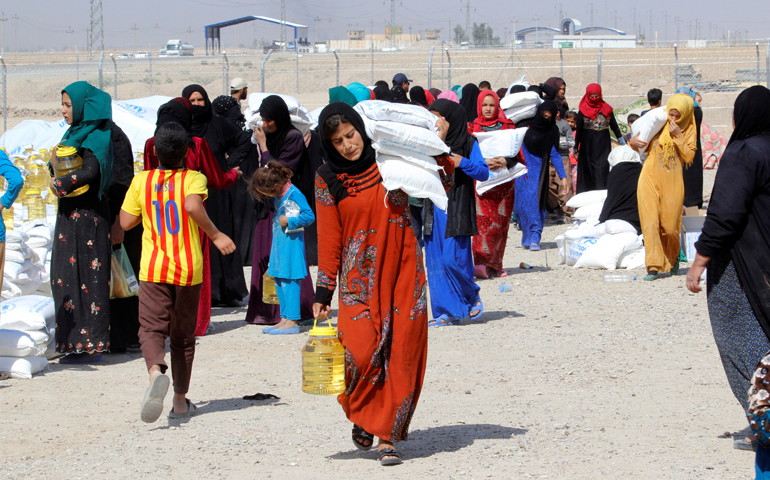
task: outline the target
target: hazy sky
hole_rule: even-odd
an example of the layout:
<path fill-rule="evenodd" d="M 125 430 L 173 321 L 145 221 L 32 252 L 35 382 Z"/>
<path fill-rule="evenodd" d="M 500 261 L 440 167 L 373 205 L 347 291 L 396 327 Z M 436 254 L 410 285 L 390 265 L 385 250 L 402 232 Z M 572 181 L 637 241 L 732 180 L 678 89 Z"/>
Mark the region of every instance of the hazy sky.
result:
<path fill-rule="evenodd" d="M 691 2 L 673 2 L 662 0 L 651 0 L 644 2 L 623 1 L 565 2 L 560 3 L 502 0 L 470 1 L 471 24 L 485 22 L 493 27 L 497 36 L 510 38 L 515 20 L 517 29 L 538 25 L 557 27 L 560 14 L 580 20 L 584 27 L 590 25 L 593 7 L 593 24 L 634 31 L 634 12 L 640 33 L 659 31 L 659 40 L 676 40 L 678 18 L 680 39 L 694 38 L 697 23 L 700 38 L 721 38 L 730 29 L 734 38 L 769 38 L 770 2 L 755 0 L 724 1 L 701 0 L 696 10 Z M 106 48 L 133 49 L 135 24 L 139 49 L 161 49 L 169 38 L 182 38 L 197 47 L 204 47 L 204 25 L 249 15 L 258 15 L 280 18 L 280 1 L 196 0 L 103 0 L 105 43 Z M 5 36 L 6 51 L 21 50 L 46 50 L 66 48 L 70 37 L 73 47 L 85 48 L 90 12 L 90 0 L 0 0 Z M 362 29 L 382 33 L 390 18 L 390 0 L 286 0 L 287 21 L 309 25 L 309 41 L 320 40 L 345 38 L 347 29 Z M 450 26 L 466 24 L 466 0 L 396 0 L 396 24 L 415 33 L 425 29 L 441 29 L 445 39 Z M 249 45 L 256 39 L 272 40 L 280 38 L 279 27 L 252 21 L 237 28 L 237 43 Z M 223 48 L 235 46 L 236 30 L 230 27 L 222 31 Z"/>

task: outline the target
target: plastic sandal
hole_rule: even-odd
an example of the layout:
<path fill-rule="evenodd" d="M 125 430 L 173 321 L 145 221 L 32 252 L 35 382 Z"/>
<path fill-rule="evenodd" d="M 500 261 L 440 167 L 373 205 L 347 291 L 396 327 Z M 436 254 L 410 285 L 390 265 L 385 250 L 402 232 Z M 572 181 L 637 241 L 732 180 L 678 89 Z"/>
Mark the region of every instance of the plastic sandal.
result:
<path fill-rule="evenodd" d="M 276 329 L 278 327 L 272 326 L 271 327 L 267 327 L 262 329 L 262 333 L 265 334 L 269 334 L 271 331 Z"/>
<path fill-rule="evenodd" d="M 480 299 L 474 306 L 471 311 L 478 309 L 478 313 L 475 315 L 470 316 L 470 319 L 475 321 L 476 320 L 480 318 L 484 312 L 484 307 L 483 303 Z"/>
<path fill-rule="evenodd" d="M 299 326 L 294 326 L 296 327 L 292 327 L 284 329 L 280 329 L 276 328 L 271 330 L 267 333 L 270 335 L 287 335 L 298 334 L 300 333 Z"/>
<path fill-rule="evenodd" d="M 475 277 L 484 279 L 488 279 L 489 275 L 487 274 L 486 267 L 483 265 L 479 265 L 474 267 Z"/>
<path fill-rule="evenodd" d="M 440 316 L 430 320 L 429 319 L 428 326 L 431 327 L 454 326 L 458 325 L 460 321 L 452 320 L 445 314 L 440 315 Z"/>
<path fill-rule="evenodd" d="M 169 413 L 168 418 L 171 419 L 179 419 L 192 417 L 196 414 L 198 409 L 189 399 L 185 399 L 188 407 L 187 412 L 180 414 L 175 413 L 173 407 Z"/>
<path fill-rule="evenodd" d="M 540 244 L 531 243 L 529 249 L 531 251 L 540 251 L 541 249 L 539 245 Z"/>
<path fill-rule="evenodd" d="M 499 278 L 503 278 L 508 276 L 508 274 L 505 270 L 501 270 L 496 273 L 496 277 Z"/>
<path fill-rule="evenodd" d="M 403 462 L 398 451 L 394 448 L 388 447 L 378 451 L 378 458 L 382 466 L 390 466 L 402 464 Z"/>
<path fill-rule="evenodd" d="M 658 272 L 654 271 L 650 271 L 643 279 L 645 281 L 653 281 L 658 279 Z"/>
<path fill-rule="evenodd" d="M 358 449 L 362 451 L 369 451 L 372 447 L 374 443 L 374 435 L 367 432 L 361 427 L 354 424 L 352 431 L 352 438 L 353 442 Z M 369 442 L 368 446 L 362 442 L 366 440 L 370 441 Z"/>

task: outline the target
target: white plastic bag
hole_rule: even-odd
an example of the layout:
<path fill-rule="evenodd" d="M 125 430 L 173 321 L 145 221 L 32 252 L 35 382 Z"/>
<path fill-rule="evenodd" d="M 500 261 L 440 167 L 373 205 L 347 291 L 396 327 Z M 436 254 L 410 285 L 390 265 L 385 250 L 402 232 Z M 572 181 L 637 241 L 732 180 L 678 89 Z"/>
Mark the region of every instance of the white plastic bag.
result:
<path fill-rule="evenodd" d="M 596 203 L 602 203 L 606 200 L 607 194 L 607 190 L 595 190 L 591 191 L 585 192 L 576 195 L 567 201 L 566 206 L 575 209 L 588 205 Z"/>
<path fill-rule="evenodd" d="M 493 131 L 491 132 L 479 132 L 475 134 L 483 157 L 485 158 L 504 157 L 514 157 L 519 153 L 525 135 L 528 129 L 527 127 L 513 129 Z"/>
<path fill-rule="evenodd" d="M 649 111 L 634 122 L 632 126 L 632 138 L 638 134 L 639 134 L 639 140 L 648 143 L 659 133 L 666 124 L 668 120 L 668 116 L 665 108 L 656 108 Z"/>
<path fill-rule="evenodd" d="M 641 242 L 635 233 L 622 233 L 615 235 L 605 235 L 598 239 L 596 243 L 584 251 L 582 255 L 575 264 L 575 268 L 585 268 L 614 270 L 617 268 L 621 255 L 627 250 L 632 250 L 641 247 Z"/>
<path fill-rule="evenodd" d="M 34 374 L 41 372 L 47 368 L 49 362 L 46 358 L 34 356 L 20 358 L 12 357 L 0 357 L 0 373 L 4 373 L 9 375 L 13 378 L 31 379 Z"/>
<path fill-rule="evenodd" d="M 379 152 L 390 154 L 392 147 L 424 155 L 436 156 L 451 152 L 448 146 L 431 130 L 411 125 L 386 121 L 375 121 L 364 118 L 367 134 L 372 141 L 378 144 Z"/>
<path fill-rule="evenodd" d="M 55 310 L 53 298 L 36 295 L 29 295 L 23 297 L 11 299 L 0 304 L 0 328 L 29 331 L 45 329 L 49 323 L 53 323 L 55 316 Z"/>
<path fill-rule="evenodd" d="M 6 262 L 4 268 L 4 277 L 11 279 L 17 278 L 21 272 L 28 270 L 33 267 L 32 262 L 28 260 L 23 262 L 24 263 L 11 262 L 6 259 Z"/>
<path fill-rule="evenodd" d="M 410 196 L 416 198 L 430 198 L 434 204 L 443 210 L 447 208 L 448 199 L 439 175 L 436 171 L 424 169 L 400 158 L 388 155 L 378 154 L 377 163 L 382 179 L 383 187 L 388 191 L 400 189 Z"/>
<path fill-rule="evenodd" d="M 363 117 L 376 121 L 388 121 L 416 126 L 431 130 L 435 132 L 438 118 L 428 110 L 418 105 L 406 104 L 399 104 L 378 100 L 368 100 L 357 103 L 353 108 Z"/>

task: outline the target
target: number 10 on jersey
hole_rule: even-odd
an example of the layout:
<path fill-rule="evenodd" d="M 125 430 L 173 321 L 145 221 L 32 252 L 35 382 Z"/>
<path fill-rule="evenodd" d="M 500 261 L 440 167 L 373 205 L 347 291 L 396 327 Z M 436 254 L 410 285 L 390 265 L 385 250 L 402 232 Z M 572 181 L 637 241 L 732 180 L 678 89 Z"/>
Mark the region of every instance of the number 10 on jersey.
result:
<path fill-rule="evenodd" d="M 158 236 L 164 236 L 164 229 L 171 235 L 176 235 L 179 231 L 180 227 L 179 220 L 179 214 L 177 205 L 173 199 L 166 202 L 164 207 L 160 201 L 152 201 L 153 207 L 154 205 L 157 220 L 156 224 L 158 229 Z M 165 221 L 163 223 L 164 218 L 163 213 L 165 213 Z M 165 229 L 163 227 L 165 222 Z"/>

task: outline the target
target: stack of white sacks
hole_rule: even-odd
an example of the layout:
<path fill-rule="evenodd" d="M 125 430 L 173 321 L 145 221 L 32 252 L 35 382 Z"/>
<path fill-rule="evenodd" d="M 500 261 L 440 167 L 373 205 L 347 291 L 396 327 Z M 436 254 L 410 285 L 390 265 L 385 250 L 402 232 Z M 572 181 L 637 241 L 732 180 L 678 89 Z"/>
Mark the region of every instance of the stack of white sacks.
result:
<path fill-rule="evenodd" d="M 573 197 L 567 202 L 567 206 L 577 209 L 573 215 L 576 225 L 555 239 L 559 250 L 559 263 L 581 268 L 614 270 L 619 269 L 637 269 L 645 267 L 645 253 L 642 236 L 638 235 L 634 226 L 623 220 L 609 220 L 599 224 L 599 219 L 607 194 L 607 190 L 597 190 L 579 194 Z M 609 162 L 613 165 L 620 161 L 639 161 L 639 156 L 629 147 L 618 147 L 611 153 Z"/>
<path fill-rule="evenodd" d="M 543 103 L 542 98 L 535 92 L 528 92 L 526 91 L 512 94 L 508 92 L 500 101 L 500 107 L 504 112 L 507 118 L 517 123 L 522 120 L 533 118 L 537 111 L 538 106 Z M 530 85 L 525 79 L 526 76 L 523 76 L 508 88 L 509 92 L 511 87 L 518 85 L 528 88 Z"/>
<path fill-rule="evenodd" d="M 6 232 L 6 261 L 3 276 L 3 283 L 1 295 L 2 300 L 35 294 L 51 296 L 50 277 L 50 267 L 54 225 L 42 220 L 28 222 L 18 225 L 15 230 Z"/>
<path fill-rule="evenodd" d="M 289 95 L 282 94 L 262 93 L 251 93 L 248 97 L 248 107 L 244 114 L 246 121 L 246 128 L 252 130 L 262 126 L 262 121 L 259 109 L 264 98 L 271 95 L 276 95 L 282 98 L 286 103 L 289 111 L 292 124 L 304 135 L 310 129 L 315 127 L 316 123 L 306 108 L 300 105 L 300 103 L 296 98 Z"/>
<path fill-rule="evenodd" d="M 438 118 L 423 107 L 409 104 L 398 104 L 375 100 L 359 102 L 354 108 L 364 120 L 367 136 L 372 140 L 372 146 L 377 153 L 377 163 L 382 179 L 384 188 L 389 191 L 400 189 L 410 196 L 416 198 L 428 198 L 442 210 L 446 210 L 448 201 L 447 196 L 438 172 L 442 170 L 433 157 L 449 153 L 450 150 L 437 134 L 436 122 Z"/>
<path fill-rule="evenodd" d="M 15 378 L 31 378 L 35 374 L 43 371 L 48 367 L 48 359 L 55 357 L 55 313 L 54 302 L 52 298 L 38 295 L 31 295 L 4 301 L 0 307 L 0 372 Z"/>

